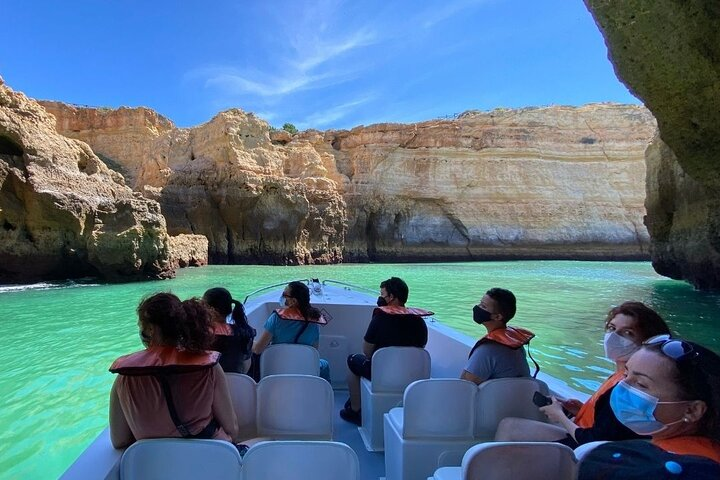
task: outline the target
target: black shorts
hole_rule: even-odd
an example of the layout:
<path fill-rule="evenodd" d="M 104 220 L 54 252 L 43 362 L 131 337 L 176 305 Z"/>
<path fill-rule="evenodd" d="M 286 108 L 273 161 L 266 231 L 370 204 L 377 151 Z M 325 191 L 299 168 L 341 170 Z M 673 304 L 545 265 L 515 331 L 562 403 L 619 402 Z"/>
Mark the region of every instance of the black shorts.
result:
<path fill-rule="evenodd" d="M 348 356 L 347 360 L 347 364 L 351 372 L 358 376 L 366 378 L 369 380 L 371 379 L 371 360 L 367 358 L 364 354 L 353 354 Z"/>

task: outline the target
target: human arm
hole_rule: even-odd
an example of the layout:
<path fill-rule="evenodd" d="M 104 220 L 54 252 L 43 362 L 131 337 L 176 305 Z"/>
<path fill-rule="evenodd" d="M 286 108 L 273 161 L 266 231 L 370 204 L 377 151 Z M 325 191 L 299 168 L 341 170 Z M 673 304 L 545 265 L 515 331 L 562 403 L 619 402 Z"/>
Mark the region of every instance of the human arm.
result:
<path fill-rule="evenodd" d="M 117 377 L 111 389 L 109 407 L 109 420 L 110 436 L 111 442 L 114 448 L 119 449 L 124 448 L 135 442 L 135 438 L 130 428 L 124 413 L 122 409 L 117 391 Z"/>
<path fill-rule="evenodd" d="M 576 399 L 567 399 L 565 400 L 559 400 L 563 408 L 573 416 L 577 416 L 584 403 Z"/>
<path fill-rule="evenodd" d="M 214 388 L 212 408 L 212 412 L 214 417 L 226 433 L 231 437 L 234 443 L 242 439 L 237 438 L 239 434 L 238 421 L 233 406 L 225 375 L 220 365 L 216 364 L 213 368 L 214 379 Z"/>
<path fill-rule="evenodd" d="M 471 381 L 477 385 L 481 384 L 484 380 L 476 375 L 466 370 L 463 370 L 460 376 L 460 379 L 465 380 Z"/>
<path fill-rule="evenodd" d="M 366 342 L 364 339 L 363 344 L 363 353 L 368 359 L 371 358 L 375 350 L 375 344 Z"/>
<path fill-rule="evenodd" d="M 552 404 L 539 408 L 548 418 L 552 422 L 562 427 L 575 439 L 575 433 L 578 427 L 573 421 L 568 418 L 564 412 L 562 403 L 556 398 L 552 396 Z"/>
<path fill-rule="evenodd" d="M 263 329 L 260 335 L 255 340 L 252 348 L 252 352 L 258 355 L 260 355 L 264 350 L 270 344 L 272 340 L 272 335 L 268 330 Z"/>

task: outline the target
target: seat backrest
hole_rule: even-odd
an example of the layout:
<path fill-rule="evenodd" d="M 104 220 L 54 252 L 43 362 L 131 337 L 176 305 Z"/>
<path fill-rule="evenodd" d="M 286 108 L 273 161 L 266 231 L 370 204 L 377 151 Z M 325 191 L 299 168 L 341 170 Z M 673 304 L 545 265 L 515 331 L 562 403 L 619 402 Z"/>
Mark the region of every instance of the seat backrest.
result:
<path fill-rule="evenodd" d="M 260 378 L 270 375 L 281 374 L 292 374 L 319 375 L 319 352 L 312 346 L 300 344 L 275 344 L 268 347 L 264 350 L 260 357 Z"/>
<path fill-rule="evenodd" d="M 258 436 L 265 437 L 291 439 L 296 438 L 300 439 L 305 438 L 329 441 L 332 437 L 332 428 L 334 397 L 332 387 L 325 379 L 316 376 L 287 374 L 285 375 L 274 375 L 263 378 L 257 385 L 257 415 L 256 419 Z"/>
<path fill-rule="evenodd" d="M 280 480 L 284 479 L 305 480 L 357 480 L 359 476 L 359 463 L 356 453 L 346 444 L 337 442 L 321 441 L 272 441 L 258 443 L 250 448 L 243 458 L 242 479 L 247 480 Z"/>
<path fill-rule="evenodd" d="M 485 381 L 478 387 L 476 413 L 476 423 L 475 434 L 479 436 L 494 436 L 498 424 L 504 417 L 518 417 L 547 422 L 547 418 L 532 401 L 534 393 L 538 391 L 547 396 L 549 392 L 548 387 L 543 381 L 531 378 L 505 378 Z"/>
<path fill-rule="evenodd" d="M 574 480 L 576 472 L 576 463 L 572 449 L 562 444 L 551 442 L 486 442 L 471 447 L 465 454 L 462 461 L 462 480 L 504 480 L 508 479 L 519 480 Z"/>
<path fill-rule="evenodd" d="M 233 406 L 237 418 L 239 430 L 239 438 L 244 439 L 256 437 L 257 384 L 251 377 L 243 374 L 226 372 L 225 375 L 229 388 Z"/>
<path fill-rule="evenodd" d="M 171 480 L 178 480 L 204 478 L 239 478 L 241 470 L 241 458 L 235 446 L 228 442 L 219 440 L 211 440 L 169 438 L 161 439 L 140 440 L 130 446 L 124 453 L 120 462 L 120 480 L 166 479 Z"/>
<path fill-rule="evenodd" d="M 386 347 L 376 350 L 372 357 L 372 375 L 371 386 L 373 393 L 386 392 L 393 392 L 402 393 L 408 385 L 414 381 L 430 378 L 430 354 L 424 349 L 413 347 Z"/>
<path fill-rule="evenodd" d="M 428 379 L 416 381 L 410 384 L 405 391 L 403 402 L 403 438 L 465 438 L 472 437 L 475 420 L 475 409 L 477 386 L 473 383 L 465 380 L 445 378 L 446 379 Z"/>

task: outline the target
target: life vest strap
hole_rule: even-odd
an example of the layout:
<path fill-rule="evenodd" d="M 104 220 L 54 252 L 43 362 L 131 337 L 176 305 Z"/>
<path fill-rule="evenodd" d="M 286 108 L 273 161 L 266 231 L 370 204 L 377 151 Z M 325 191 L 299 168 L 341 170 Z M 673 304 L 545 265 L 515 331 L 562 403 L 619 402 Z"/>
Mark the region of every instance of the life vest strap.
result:
<path fill-rule="evenodd" d="M 168 379 L 166 375 L 162 374 L 156 374 L 155 376 L 158 380 L 161 386 L 171 418 L 176 427 L 176 428 L 183 438 L 202 439 L 211 439 L 219 426 L 214 416 L 210 421 L 201 431 L 196 434 L 192 434 L 184 423 L 180 419 L 175 408 Z"/>

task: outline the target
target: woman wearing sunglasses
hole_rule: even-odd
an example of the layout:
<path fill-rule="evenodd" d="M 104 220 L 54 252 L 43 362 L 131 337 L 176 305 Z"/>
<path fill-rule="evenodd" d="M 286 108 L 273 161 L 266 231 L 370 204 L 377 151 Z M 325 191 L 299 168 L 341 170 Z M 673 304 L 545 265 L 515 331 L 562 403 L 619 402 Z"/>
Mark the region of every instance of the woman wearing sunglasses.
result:
<path fill-rule="evenodd" d="M 615 363 L 615 371 L 585 403 L 572 399 L 561 401 L 554 398 L 552 404 L 540 408 L 553 424 L 524 419 L 512 418 L 503 419 L 499 424 L 495 441 L 557 441 L 572 447 L 595 441 L 625 440 L 643 438 L 618 421 L 610 406 L 610 397 L 615 385 L 624 378 L 625 365 L 630 356 L 640 349 L 643 341 L 655 336 L 670 333 L 667 324 L 655 311 L 640 302 L 626 302 L 609 310 L 605 322 L 604 347 L 606 357 Z M 569 419 L 566 412 L 575 417 Z"/>
<path fill-rule="evenodd" d="M 619 421 L 638 435 L 651 436 L 653 444 L 669 452 L 685 455 L 696 455 L 708 458 L 720 463 L 720 356 L 697 344 L 662 335 L 649 340 L 627 361 L 625 377 L 613 390 L 609 400 L 612 410 Z"/>
<path fill-rule="evenodd" d="M 259 360 L 259 355 L 271 344 L 289 343 L 310 345 L 317 348 L 319 343 L 319 330 L 318 325 L 325 325 L 327 320 L 318 309 L 310 305 L 310 291 L 307 285 L 299 281 L 293 281 L 288 284 L 284 290 L 280 299 L 280 308 L 276 309 L 265 322 L 263 330 L 255 341 L 252 350 L 255 360 Z M 320 376 L 330 381 L 328 361 L 320 358 Z"/>

